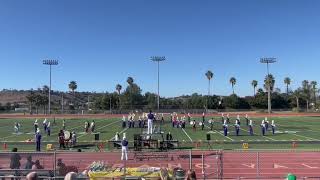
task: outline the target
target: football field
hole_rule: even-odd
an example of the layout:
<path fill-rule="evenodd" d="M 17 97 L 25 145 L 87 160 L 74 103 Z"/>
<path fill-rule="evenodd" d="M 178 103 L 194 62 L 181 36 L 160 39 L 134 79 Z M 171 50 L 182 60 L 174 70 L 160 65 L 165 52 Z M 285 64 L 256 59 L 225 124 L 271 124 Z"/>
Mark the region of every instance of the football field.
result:
<path fill-rule="evenodd" d="M 155 131 L 164 133 L 162 137 L 161 134 L 154 135 L 154 138 L 161 140 L 170 131 L 174 139 L 179 141 L 180 147 L 184 147 L 206 149 L 241 149 L 244 143 L 249 143 L 249 149 L 289 149 L 293 148 L 310 150 L 319 148 L 320 142 L 320 117 L 273 117 L 268 119 L 270 123 L 274 119 L 276 126 L 276 133 L 273 135 L 270 127 L 265 136 L 262 136 L 260 125 L 263 118 L 252 118 L 254 126 L 254 136 L 249 136 L 249 129 L 244 118 L 241 118 L 240 136 L 236 136 L 234 127 L 235 117 L 230 117 L 229 131 L 228 136 L 224 136 L 220 117 L 214 117 L 214 123 L 212 131 L 208 122 L 209 117 L 206 117 L 206 121 L 203 131 L 199 125 L 203 118 L 194 118 L 197 122 L 197 128 L 195 132 L 187 121 L 185 129 L 173 127 L 168 117 L 166 117 L 164 125 L 157 122 L 154 123 Z M 74 131 L 77 135 L 78 144 L 95 144 L 95 135 L 90 133 L 84 133 L 84 127 L 86 121 L 90 122 L 95 121 L 96 127 L 95 133 L 99 133 L 100 138 L 99 142 L 106 142 L 113 139 L 116 133 L 120 133 L 121 138 L 124 132 L 128 140 L 133 143 L 134 134 L 140 134 L 145 132 L 146 128 L 139 128 L 136 121 L 136 128 L 122 128 L 122 122 L 121 118 L 106 118 L 88 119 L 79 118 L 75 119 L 65 119 L 66 125 L 66 129 L 70 132 Z M 8 149 L 15 146 L 25 150 L 34 150 L 34 128 L 33 124 L 36 119 L 0 119 L 0 138 L 1 144 L 7 143 Z M 62 119 L 48 119 L 51 123 L 51 136 L 47 136 L 43 128 L 42 123 L 44 119 L 39 118 L 38 121 L 42 136 L 42 147 L 50 143 L 57 144 L 58 133 L 62 126 Z M 21 124 L 20 133 L 14 133 L 14 127 L 15 121 Z M 211 141 L 207 142 L 207 134 L 210 134 Z M 295 147 L 292 146 L 294 142 Z"/>

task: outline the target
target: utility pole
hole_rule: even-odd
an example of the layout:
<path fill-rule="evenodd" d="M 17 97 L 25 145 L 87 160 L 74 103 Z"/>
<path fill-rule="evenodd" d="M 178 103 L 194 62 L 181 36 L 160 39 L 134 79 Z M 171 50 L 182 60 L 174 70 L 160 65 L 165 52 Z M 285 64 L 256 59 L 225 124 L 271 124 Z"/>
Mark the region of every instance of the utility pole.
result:
<path fill-rule="evenodd" d="M 153 56 L 149 59 L 151 59 L 151 61 L 157 62 L 158 66 L 158 92 L 157 97 L 158 95 L 157 100 L 157 105 L 158 111 L 159 113 L 160 105 L 160 94 L 159 90 L 160 82 L 160 77 L 159 79 L 160 75 L 160 71 L 159 69 L 160 63 L 161 61 L 165 61 L 166 59 L 166 57 L 164 56 Z"/>
<path fill-rule="evenodd" d="M 51 114 L 51 66 L 56 65 L 58 65 L 59 61 L 58 63 L 58 60 L 43 60 L 43 64 L 45 65 L 49 65 L 50 69 L 50 80 L 49 93 L 48 108 L 48 114 Z"/>

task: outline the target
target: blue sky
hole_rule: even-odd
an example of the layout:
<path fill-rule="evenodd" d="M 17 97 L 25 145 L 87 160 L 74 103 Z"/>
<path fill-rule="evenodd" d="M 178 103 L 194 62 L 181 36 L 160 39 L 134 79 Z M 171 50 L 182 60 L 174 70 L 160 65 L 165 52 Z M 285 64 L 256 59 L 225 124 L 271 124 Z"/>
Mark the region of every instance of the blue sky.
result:
<path fill-rule="evenodd" d="M 78 91 L 114 91 L 115 85 L 119 83 L 126 87 L 126 78 L 131 75 L 144 91 L 156 92 L 157 86 L 157 66 L 149 60 L 150 56 L 158 55 L 167 57 L 166 61 L 161 64 L 161 95 L 168 97 L 196 92 L 207 94 L 207 81 L 204 75 L 207 70 L 211 70 L 215 73 L 212 87 L 213 94 L 229 95 L 232 91 L 229 80 L 233 75 L 238 80 L 234 91 L 241 96 L 251 95 L 253 92 L 250 82 L 254 79 L 258 80 L 261 88 L 263 79 L 266 73 L 266 66 L 259 63 L 259 57 L 276 57 L 279 61 L 270 68 L 276 79 L 276 86 L 284 90 L 283 78 L 289 76 L 293 80 L 291 88 L 295 88 L 305 79 L 319 81 L 320 49 L 320 1 L 314 0 L 225 0 L 221 1 L 207 0 L 196 1 L 180 0 L 126 0 L 96 0 L 92 1 L 76 0 L 36 0 L 30 1 L 0 0 L 0 89 L 6 88 L 23 89 L 37 88 L 48 83 L 48 68 L 41 64 L 43 59 L 59 59 L 60 65 L 53 68 L 53 89 L 67 91 L 67 84 L 72 80 L 78 81 Z"/>

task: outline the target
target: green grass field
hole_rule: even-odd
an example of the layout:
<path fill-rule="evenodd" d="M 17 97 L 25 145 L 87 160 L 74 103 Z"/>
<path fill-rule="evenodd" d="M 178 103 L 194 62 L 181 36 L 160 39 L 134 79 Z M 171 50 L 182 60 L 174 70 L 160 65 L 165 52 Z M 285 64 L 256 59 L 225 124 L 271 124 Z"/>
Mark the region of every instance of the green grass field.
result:
<path fill-rule="evenodd" d="M 241 149 L 243 143 L 249 143 L 249 147 L 255 149 L 291 149 L 293 141 L 297 143 L 297 149 L 319 149 L 320 141 L 320 117 L 279 117 L 270 119 L 269 122 L 274 119 L 277 127 L 275 136 L 272 134 L 270 129 L 266 136 L 262 136 L 260 126 L 262 118 L 253 118 L 254 124 L 254 136 L 250 136 L 244 118 L 241 119 L 240 137 L 235 135 L 234 122 L 236 118 L 231 118 L 231 123 L 229 126 L 229 134 L 226 138 L 223 134 L 221 122 L 221 118 L 215 118 L 214 129 L 211 131 L 207 123 L 203 131 L 198 125 L 196 133 L 188 123 L 185 129 L 175 128 L 174 129 L 167 118 L 165 124 L 161 125 L 161 129 L 164 133 L 171 132 L 174 138 L 180 142 L 181 146 L 192 147 L 198 142 L 198 148 L 229 149 Z M 34 150 L 34 143 L 25 143 L 26 140 L 34 138 L 33 129 L 33 125 L 34 119 L 0 119 L 0 140 L 2 144 L 7 143 L 9 149 L 16 146 L 24 150 Z M 122 122 L 120 118 L 113 118 L 111 119 L 94 119 L 96 123 L 96 132 L 100 132 L 100 141 L 106 141 L 111 140 L 117 132 L 121 133 L 125 132 L 129 141 L 133 141 L 133 135 L 147 130 L 138 128 L 128 128 L 122 129 L 121 124 Z M 85 143 L 94 142 L 94 135 L 84 133 L 84 121 L 92 122 L 92 119 L 66 119 L 66 130 L 77 132 L 78 142 Z M 44 132 L 42 125 L 43 118 L 38 120 L 43 137 L 43 146 L 49 143 L 57 143 L 57 135 L 62 126 L 62 119 L 55 119 L 55 126 L 52 119 L 50 119 L 52 125 L 51 130 L 51 136 L 47 136 Z M 15 134 L 13 128 L 15 121 L 21 124 L 21 134 Z M 206 140 L 206 133 L 211 134 L 211 141 L 209 145 Z M 155 123 L 156 130 L 161 124 Z M 199 122 L 200 118 L 196 121 Z"/>

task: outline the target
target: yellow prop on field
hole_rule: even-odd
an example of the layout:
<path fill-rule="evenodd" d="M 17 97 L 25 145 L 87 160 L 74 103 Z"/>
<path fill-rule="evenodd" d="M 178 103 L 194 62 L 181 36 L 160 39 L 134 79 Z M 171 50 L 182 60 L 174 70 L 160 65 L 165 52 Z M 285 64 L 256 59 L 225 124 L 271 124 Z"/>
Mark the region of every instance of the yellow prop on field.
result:
<path fill-rule="evenodd" d="M 242 149 L 248 149 L 249 148 L 249 144 L 247 143 L 243 143 L 242 147 L 244 148 Z"/>
<path fill-rule="evenodd" d="M 90 172 L 89 174 L 90 180 L 96 180 L 104 178 L 115 177 L 120 177 L 124 175 L 124 173 L 119 171 L 103 171 L 101 172 Z M 140 172 L 139 173 L 138 168 L 127 168 L 126 171 L 126 176 L 141 177 L 160 177 L 160 172 Z"/>

